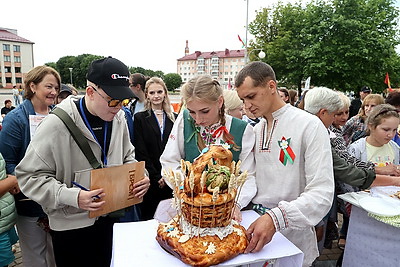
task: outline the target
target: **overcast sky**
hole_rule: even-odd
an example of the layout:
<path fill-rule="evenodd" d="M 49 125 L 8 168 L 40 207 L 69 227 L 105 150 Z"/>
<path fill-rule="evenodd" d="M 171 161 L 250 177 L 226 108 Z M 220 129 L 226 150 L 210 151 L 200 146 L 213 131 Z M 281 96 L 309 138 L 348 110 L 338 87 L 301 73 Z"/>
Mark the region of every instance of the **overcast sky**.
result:
<path fill-rule="evenodd" d="M 75 56 L 86 53 L 103 56 L 112 56 L 119 59 L 131 67 L 141 67 L 153 70 L 160 70 L 165 73 L 176 72 L 177 59 L 184 56 L 185 42 L 189 40 L 189 52 L 202 51 L 220 51 L 226 49 L 242 49 L 242 45 L 237 38 L 238 33 L 245 41 L 246 10 L 247 4 L 246 0 L 141 0 L 73 0 L 65 1 L 43 0 L 20 0 L 6 10 L 4 5 L 1 14 L 0 27 L 16 29 L 19 36 L 34 42 L 34 54 L 35 66 L 50 62 L 55 62 L 61 57 L 70 55 Z M 255 18 L 256 10 L 269 6 L 278 0 L 249 0 L 249 23 Z M 284 3 L 288 2 L 293 0 L 283 0 Z M 398 7 L 400 0 L 397 0 Z"/>

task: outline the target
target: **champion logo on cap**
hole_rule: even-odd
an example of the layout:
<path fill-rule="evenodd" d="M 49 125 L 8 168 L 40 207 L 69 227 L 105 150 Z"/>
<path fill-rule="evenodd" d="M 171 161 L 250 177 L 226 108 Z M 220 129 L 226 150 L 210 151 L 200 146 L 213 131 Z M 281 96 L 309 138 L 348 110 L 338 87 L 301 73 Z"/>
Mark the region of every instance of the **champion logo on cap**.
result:
<path fill-rule="evenodd" d="M 118 79 L 124 79 L 129 80 L 129 77 L 127 76 L 122 76 L 118 74 L 113 74 L 112 73 L 111 78 L 115 80 Z"/>

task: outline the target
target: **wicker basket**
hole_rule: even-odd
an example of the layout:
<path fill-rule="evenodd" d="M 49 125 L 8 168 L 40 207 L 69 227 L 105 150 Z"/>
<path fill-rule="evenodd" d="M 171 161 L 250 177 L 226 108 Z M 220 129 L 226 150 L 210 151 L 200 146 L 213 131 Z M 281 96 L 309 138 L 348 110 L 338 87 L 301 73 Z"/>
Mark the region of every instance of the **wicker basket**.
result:
<path fill-rule="evenodd" d="M 211 227 L 223 227 L 228 225 L 231 221 L 231 216 L 232 210 L 234 206 L 234 198 L 229 201 L 218 205 L 212 205 L 196 206 L 190 203 L 182 202 L 182 213 L 184 217 L 187 221 L 193 225 L 198 226 L 202 228 Z"/>

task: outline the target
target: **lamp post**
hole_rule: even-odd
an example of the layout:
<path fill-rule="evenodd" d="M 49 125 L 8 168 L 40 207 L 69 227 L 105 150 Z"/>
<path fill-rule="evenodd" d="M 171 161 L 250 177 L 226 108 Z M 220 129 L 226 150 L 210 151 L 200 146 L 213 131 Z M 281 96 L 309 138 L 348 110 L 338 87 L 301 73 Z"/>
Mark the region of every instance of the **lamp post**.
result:
<path fill-rule="evenodd" d="M 262 59 L 266 57 L 266 53 L 261 49 L 254 49 L 250 51 L 251 52 L 247 54 L 247 60 L 249 60 L 249 57 L 252 52 L 256 51 L 260 51 L 257 56 L 258 56 L 258 58 Z"/>
<path fill-rule="evenodd" d="M 246 26 L 245 43 L 245 50 L 244 54 L 245 58 L 245 64 L 249 63 L 248 62 L 248 56 L 247 52 L 248 46 L 248 17 L 249 11 L 248 13 L 249 5 L 249 0 L 245 0 L 247 5 L 246 12 Z"/>
<path fill-rule="evenodd" d="M 71 86 L 73 84 L 72 77 L 72 72 L 73 68 L 70 67 L 69 69 L 70 73 L 70 80 Z"/>

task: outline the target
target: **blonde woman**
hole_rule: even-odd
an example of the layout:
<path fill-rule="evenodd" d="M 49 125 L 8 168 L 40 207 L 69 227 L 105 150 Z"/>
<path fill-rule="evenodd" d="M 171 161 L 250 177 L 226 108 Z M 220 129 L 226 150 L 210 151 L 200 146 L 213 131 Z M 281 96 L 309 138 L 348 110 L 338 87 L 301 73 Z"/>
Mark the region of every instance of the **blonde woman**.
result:
<path fill-rule="evenodd" d="M 358 139 L 364 137 L 365 131 L 367 127 L 365 122 L 370 113 L 375 106 L 382 104 L 384 104 L 384 99 L 381 95 L 377 94 L 369 94 L 364 100 L 361 106 L 359 114 L 353 117 L 347 121 L 342 130 L 343 132 L 343 137 L 345 141 L 347 146 Z"/>
<path fill-rule="evenodd" d="M 141 204 L 141 220 L 147 220 L 152 219 L 160 201 L 172 197 L 172 190 L 166 185 L 161 175 L 161 170 L 160 157 L 163 152 L 175 120 L 175 115 L 172 111 L 167 89 L 163 79 L 156 77 L 152 77 L 146 83 L 144 92 L 145 94 L 145 110 L 134 114 L 134 135 L 135 157 L 138 161 L 145 161 L 146 168 L 149 172 L 150 183 L 150 187 Z"/>
<path fill-rule="evenodd" d="M 223 91 L 219 83 L 207 75 L 202 75 L 191 79 L 182 88 L 181 95 L 186 107 L 178 116 L 170 135 L 165 149 L 160 159 L 163 169 L 168 170 L 180 170 L 180 159 L 192 162 L 206 146 L 214 144 L 226 144 L 230 146 L 233 156 L 234 161 L 242 160 L 241 169 L 249 172 L 248 178 L 243 187 L 238 200 L 239 209 L 248 205 L 256 192 L 255 176 L 255 164 L 253 150 L 255 139 L 252 127 L 243 121 L 233 117 L 225 113 L 225 106 L 224 102 Z M 235 218 L 240 220 L 240 213 L 236 209 Z"/>
<path fill-rule="evenodd" d="M 230 115 L 239 119 L 242 119 L 243 115 L 244 115 L 243 104 L 242 100 L 240 99 L 235 90 L 224 90 L 223 93 L 224 100 L 225 106 L 225 112 L 229 115 Z"/>

